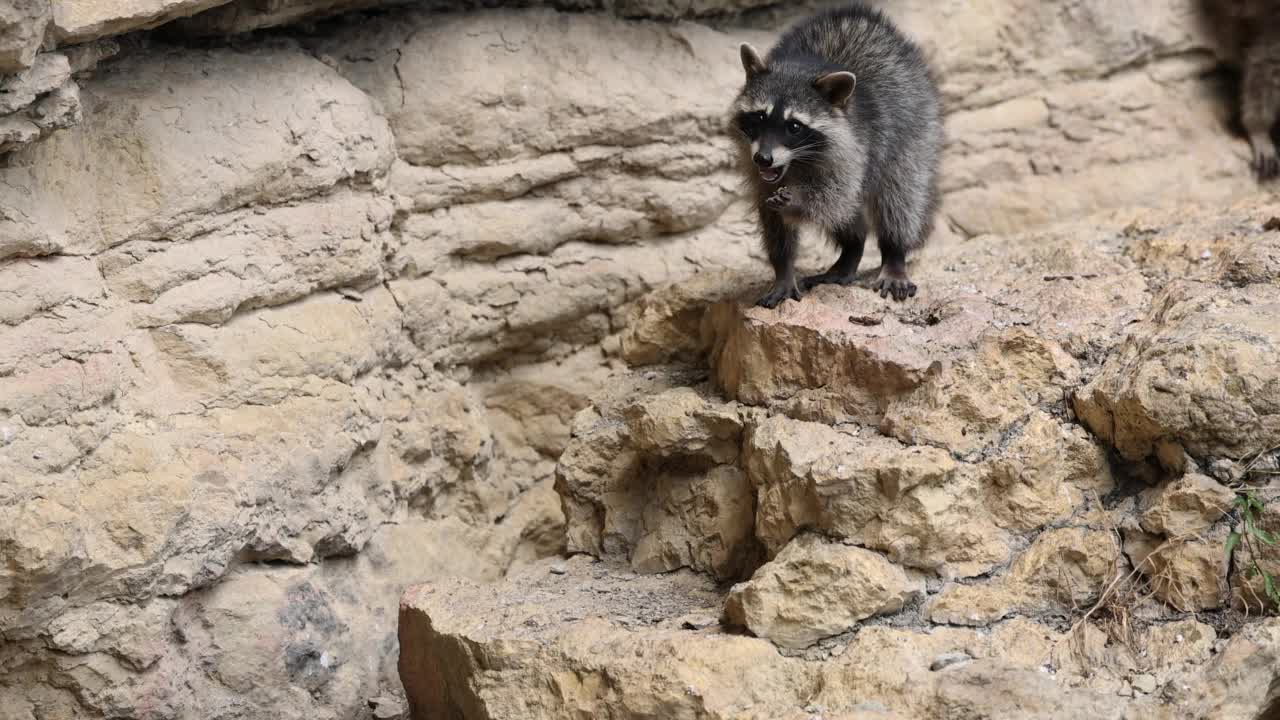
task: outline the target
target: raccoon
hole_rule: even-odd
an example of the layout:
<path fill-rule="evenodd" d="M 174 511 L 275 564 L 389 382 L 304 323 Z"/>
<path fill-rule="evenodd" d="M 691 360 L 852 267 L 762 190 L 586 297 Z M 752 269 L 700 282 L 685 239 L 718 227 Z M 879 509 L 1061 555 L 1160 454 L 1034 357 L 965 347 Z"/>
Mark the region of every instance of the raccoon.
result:
<path fill-rule="evenodd" d="M 1241 70 L 1240 119 L 1252 150 L 1252 165 L 1260 180 L 1270 180 L 1280 174 L 1280 158 L 1271 132 L 1280 116 L 1280 0 L 1202 0 L 1202 11 L 1216 35 L 1223 58 Z"/>
<path fill-rule="evenodd" d="M 875 230 L 883 262 L 874 289 L 901 302 L 918 290 L 907 274 L 906 253 L 922 246 L 930 235 L 939 203 L 937 177 L 944 138 L 941 103 L 935 81 L 921 50 L 877 10 L 855 4 L 817 13 L 785 32 L 764 59 L 747 42 L 740 45 L 740 59 L 746 74 L 745 84 L 732 106 L 731 128 L 737 143 L 740 168 L 754 194 L 765 248 L 775 273 L 774 286 L 755 304 L 771 308 L 820 284 L 851 285 L 862 257 L 869 224 Z M 822 228 L 841 254 L 825 273 L 797 279 L 793 267 L 798 229 L 806 224 Z"/>

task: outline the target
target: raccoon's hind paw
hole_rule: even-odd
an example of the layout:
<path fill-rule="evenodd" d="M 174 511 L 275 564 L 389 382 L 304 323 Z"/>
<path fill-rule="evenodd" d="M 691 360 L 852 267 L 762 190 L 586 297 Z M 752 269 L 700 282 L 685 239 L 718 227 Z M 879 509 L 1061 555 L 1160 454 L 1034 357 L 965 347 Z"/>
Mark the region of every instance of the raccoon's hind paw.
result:
<path fill-rule="evenodd" d="M 787 299 L 799 301 L 801 296 L 799 291 L 794 283 L 790 283 L 783 285 L 776 285 L 767 293 L 756 301 L 755 305 L 758 306 L 772 309 Z"/>
<path fill-rule="evenodd" d="M 1251 166 L 1260 181 L 1267 181 L 1280 175 L 1280 158 L 1275 144 L 1270 134 L 1268 126 L 1265 130 L 1256 128 L 1251 129 L 1248 136 L 1248 140 L 1252 153 L 1252 159 Z"/>
<path fill-rule="evenodd" d="M 1274 147 L 1255 151 L 1252 166 L 1260 181 L 1267 181 L 1276 178 L 1280 173 L 1280 156 L 1277 155 L 1276 151 Z"/>
<path fill-rule="evenodd" d="M 882 298 L 892 296 L 894 300 L 901 302 L 915 295 L 918 287 L 904 274 L 900 275 L 887 273 L 882 273 L 872 286 L 873 290 L 878 291 Z"/>

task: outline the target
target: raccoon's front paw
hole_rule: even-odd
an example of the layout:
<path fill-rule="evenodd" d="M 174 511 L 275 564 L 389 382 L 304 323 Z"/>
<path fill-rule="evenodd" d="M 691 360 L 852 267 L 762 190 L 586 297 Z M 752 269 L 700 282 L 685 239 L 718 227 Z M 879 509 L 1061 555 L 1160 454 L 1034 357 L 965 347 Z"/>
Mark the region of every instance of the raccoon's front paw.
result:
<path fill-rule="evenodd" d="M 903 301 L 917 293 L 917 286 L 911 281 L 905 273 L 882 272 L 879 277 L 872 286 L 873 290 L 878 291 L 882 298 L 892 296 L 895 301 Z"/>
<path fill-rule="evenodd" d="M 766 199 L 765 204 L 768 208 L 776 211 L 780 211 L 792 206 L 794 200 L 794 196 L 789 188 L 784 186 L 777 189 L 771 196 Z"/>
<path fill-rule="evenodd" d="M 800 292 L 794 283 L 790 283 L 785 285 L 776 285 L 755 303 L 758 306 L 772 309 L 787 299 L 800 300 Z"/>

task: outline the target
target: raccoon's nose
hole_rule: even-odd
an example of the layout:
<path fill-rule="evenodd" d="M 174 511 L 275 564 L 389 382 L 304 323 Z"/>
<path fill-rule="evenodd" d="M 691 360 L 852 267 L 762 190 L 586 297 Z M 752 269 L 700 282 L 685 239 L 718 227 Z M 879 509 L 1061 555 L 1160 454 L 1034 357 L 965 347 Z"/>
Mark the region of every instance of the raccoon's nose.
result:
<path fill-rule="evenodd" d="M 773 161 L 771 154 L 763 151 L 754 153 L 753 160 L 757 166 L 763 169 L 772 167 Z"/>

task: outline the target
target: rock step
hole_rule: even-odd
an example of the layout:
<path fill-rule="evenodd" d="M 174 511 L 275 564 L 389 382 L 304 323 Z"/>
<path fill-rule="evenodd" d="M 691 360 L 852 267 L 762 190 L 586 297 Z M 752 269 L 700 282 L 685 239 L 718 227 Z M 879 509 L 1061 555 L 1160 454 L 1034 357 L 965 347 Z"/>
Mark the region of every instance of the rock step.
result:
<path fill-rule="evenodd" d="M 1089 624 L 1073 635 L 1024 619 L 1003 622 L 987 631 L 961 628 L 867 627 L 822 655 L 787 658 L 766 640 L 734 634 L 716 623 L 720 596 L 707 579 L 686 571 L 643 576 L 579 556 L 565 562 L 544 562 L 512 575 L 495 587 L 455 579 L 417 586 L 405 592 L 400 609 L 400 669 L 414 719 L 549 720 L 554 718 L 669 719 L 849 720 L 938 717 L 1013 718 L 1214 718 L 1246 720 L 1261 711 L 1280 651 L 1280 619 L 1250 625 L 1228 642 L 1217 643 L 1214 629 L 1191 620 L 1152 627 L 1134 641 L 1135 652 L 1127 664 L 1117 662 L 1103 632 Z"/>

